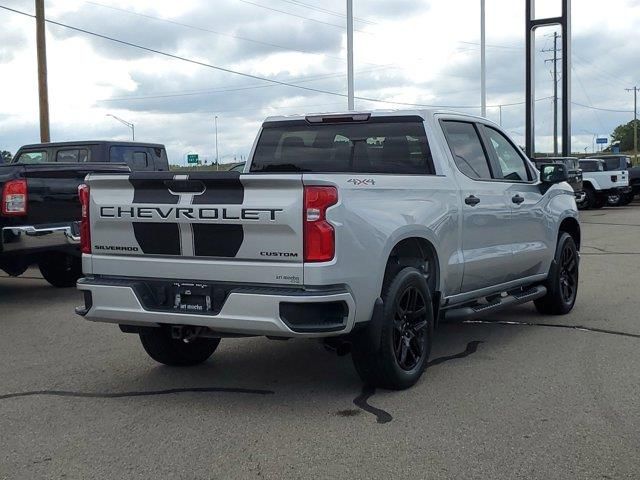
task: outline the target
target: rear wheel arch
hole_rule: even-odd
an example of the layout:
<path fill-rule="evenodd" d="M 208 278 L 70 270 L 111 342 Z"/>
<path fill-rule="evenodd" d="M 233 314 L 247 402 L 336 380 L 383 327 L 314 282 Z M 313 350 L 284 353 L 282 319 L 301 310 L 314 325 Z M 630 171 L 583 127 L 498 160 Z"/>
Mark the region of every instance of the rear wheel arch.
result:
<path fill-rule="evenodd" d="M 394 245 L 389 254 L 386 261 L 384 275 L 381 289 L 381 293 L 384 288 L 395 276 L 402 268 L 409 267 L 415 268 L 422 272 L 426 280 L 430 290 L 434 295 L 439 291 L 440 279 L 440 268 L 438 255 L 435 247 L 432 242 L 421 236 L 410 236 L 400 240 Z"/>
<path fill-rule="evenodd" d="M 558 239 L 563 232 L 569 233 L 573 239 L 575 243 L 578 250 L 580 250 L 581 244 L 581 231 L 579 223 L 576 219 L 571 217 L 563 219 L 559 227 Z"/>

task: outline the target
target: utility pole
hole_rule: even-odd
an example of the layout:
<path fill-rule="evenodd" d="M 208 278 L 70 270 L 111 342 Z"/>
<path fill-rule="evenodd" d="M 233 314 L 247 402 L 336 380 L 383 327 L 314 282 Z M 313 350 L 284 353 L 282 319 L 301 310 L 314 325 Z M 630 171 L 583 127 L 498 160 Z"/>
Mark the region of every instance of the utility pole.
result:
<path fill-rule="evenodd" d="M 554 155 L 558 156 L 558 73 L 557 62 L 562 59 L 558 57 L 558 40 L 560 37 L 557 31 L 553 33 L 554 45 L 553 49 L 543 49 L 542 52 L 553 52 L 553 58 L 545 60 L 545 63 L 552 62 L 553 64 L 553 80 L 554 90 L 553 99 L 554 119 L 553 123 L 554 141 Z"/>
<path fill-rule="evenodd" d="M 347 49 L 348 77 L 348 110 L 352 112 L 355 108 L 354 95 L 354 42 L 353 35 L 354 37 L 353 16 L 353 0 L 347 0 Z"/>
<path fill-rule="evenodd" d="M 38 69 L 39 104 L 40 126 L 40 137 L 42 143 L 50 142 L 49 107 L 48 102 L 47 70 L 46 51 L 45 15 L 44 10 L 44 0 L 35 0 L 36 26 L 37 59 Z"/>
<path fill-rule="evenodd" d="M 486 83 L 486 28 L 485 15 L 486 11 L 485 0 L 481 0 L 481 10 L 480 14 L 481 18 L 481 56 L 481 117 L 487 117 L 487 106 Z"/>
<path fill-rule="evenodd" d="M 498 105 L 499 109 L 499 125 L 502 126 L 502 109 L 503 105 Z"/>
<path fill-rule="evenodd" d="M 637 85 L 633 87 L 625 90 L 630 92 L 633 91 L 634 95 L 634 165 L 637 165 L 638 161 L 638 129 L 637 106 L 637 96 L 640 89 Z"/>

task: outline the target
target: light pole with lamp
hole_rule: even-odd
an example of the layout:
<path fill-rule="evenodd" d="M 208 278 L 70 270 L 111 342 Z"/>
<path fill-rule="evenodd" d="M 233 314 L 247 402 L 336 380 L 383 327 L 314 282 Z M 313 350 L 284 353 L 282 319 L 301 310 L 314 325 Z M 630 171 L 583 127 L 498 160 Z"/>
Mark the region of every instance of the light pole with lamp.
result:
<path fill-rule="evenodd" d="M 216 171 L 220 170 L 219 169 L 219 161 L 218 140 L 218 117 L 217 114 L 214 118 L 215 130 L 215 147 L 216 153 L 215 157 L 216 163 Z"/>
<path fill-rule="evenodd" d="M 112 114 L 106 114 L 107 117 L 111 117 L 113 118 L 124 125 L 130 128 L 132 132 L 132 141 L 135 141 L 135 128 L 134 124 L 124 120 Z"/>

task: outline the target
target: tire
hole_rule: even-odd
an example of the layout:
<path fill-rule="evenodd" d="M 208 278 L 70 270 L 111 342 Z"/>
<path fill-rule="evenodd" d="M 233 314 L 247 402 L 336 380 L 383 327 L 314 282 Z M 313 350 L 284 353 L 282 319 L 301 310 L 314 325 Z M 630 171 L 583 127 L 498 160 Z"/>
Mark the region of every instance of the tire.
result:
<path fill-rule="evenodd" d="M 618 204 L 620 206 L 626 206 L 630 204 L 634 199 L 635 195 L 632 193 L 627 193 L 622 195 L 620 200 Z"/>
<path fill-rule="evenodd" d="M 583 209 L 587 210 L 592 208 L 596 208 L 594 206 L 596 202 L 596 196 L 595 192 L 592 188 L 588 187 L 587 186 L 584 190 L 585 194 L 585 198 L 583 202 L 581 202 L 581 205 Z"/>
<path fill-rule="evenodd" d="M 182 340 L 172 338 L 169 330 L 164 328 L 159 328 L 149 333 L 140 334 L 140 339 L 143 347 L 147 354 L 154 360 L 160 363 L 170 366 L 192 366 L 200 364 L 206 361 L 216 350 L 220 342 L 220 338 L 203 338 L 199 337 L 192 341 L 187 343 Z"/>
<path fill-rule="evenodd" d="M 550 315 L 564 315 L 570 312 L 574 307 L 577 296 L 579 281 L 579 257 L 575 242 L 571 236 L 565 232 L 561 232 L 558 241 L 554 261 L 554 265 L 552 265 L 546 285 L 548 291 L 546 295 L 534 302 L 539 313 Z"/>
<path fill-rule="evenodd" d="M 414 385 L 420 378 L 426 367 L 431 347 L 431 340 L 433 333 L 433 310 L 430 291 L 423 274 L 415 268 L 407 267 L 399 271 L 384 284 L 382 297 L 383 303 L 378 335 L 371 335 L 370 329 L 374 329 L 373 320 L 354 340 L 352 347 L 352 357 L 357 372 L 367 385 L 395 390 L 405 389 Z"/>
<path fill-rule="evenodd" d="M 611 207 L 619 206 L 623 196 L 620 194 L 612 194 L 607 196 L 607 198 L 606 202 L 608 206 L 613 206 Z"/>
<path fill-rule="evenodd" d="M 58 252 L 51 252 L 44 255 L 40 260 L 38 264 L 41 273 L 45 280 L 53 286 L 59 288 L 75 287 L 77 281 L 82 275 L 82 270 L 81 259 L 78 257 Z"/>
<path fill-rule="evenodd" d="M 595 199 L 591 207 L 593 209 L 600 209 L 604 207 L 604 206 L 607 202 L 607 196 L 603 195 L 595 194 Z"/>

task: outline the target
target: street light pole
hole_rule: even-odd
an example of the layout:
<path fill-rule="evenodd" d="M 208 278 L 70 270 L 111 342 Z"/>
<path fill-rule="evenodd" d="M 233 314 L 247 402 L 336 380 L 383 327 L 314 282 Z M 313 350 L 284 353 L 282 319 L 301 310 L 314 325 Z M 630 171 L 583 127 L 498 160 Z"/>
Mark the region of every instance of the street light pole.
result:
<path fill-rule="evenodd" d="M 636 86 L 632 87 L 634 88 L 626 89 L 628 91 L 633 91 L 634 95 L 634 165 L 637 165 L 638 161 L 638 128 L 637 105 L 637 95 L 640 88 Z"/>
<path fill-rule="evenodd" d="M 132 133 L 132 141 L 135 141 L 135 128 L 134 124 L 116 116 L 112 114 L 106 114 L 107 117 L 111 117 L 131 129 Z"/>
<path fill-rule="evenodd" d="M 219 161 L 218 140 L 218 118 L 217 114 L 214 118 L 215 130 L 215 143 L 216 157 L 215 155 L 216 161 L 216 170 L 219 170 Z"/>
<path fill-rule="evenodd" d="M 486 118 L 487 112 L 486 87 L 486 28 L 485 15 L 486 11 L 485 4 L 485 0 L 481 0 L 481 47 L 481 116 Z"/>
<path fill-rule="evenodd" d="M 347 0 L 347 46 L 348 80 L 348 110 L 352 112 L 355 108 L 354 95 L 354 42 L 353 35 L 354 37 L 353 18 L 353 0 Z"/>

